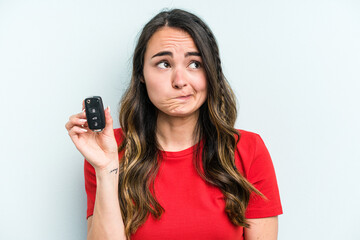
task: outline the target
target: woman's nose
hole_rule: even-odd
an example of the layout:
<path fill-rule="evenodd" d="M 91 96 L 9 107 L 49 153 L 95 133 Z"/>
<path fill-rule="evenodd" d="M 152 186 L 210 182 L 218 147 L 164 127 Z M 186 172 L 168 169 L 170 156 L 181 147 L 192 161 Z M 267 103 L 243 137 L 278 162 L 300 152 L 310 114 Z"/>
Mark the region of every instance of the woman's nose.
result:
<path fill-rule="evenodd" d="M 174 73 L 173 71 L 173 75 L 172 84 L 173 88 L 180 89 L 181 89 L 187 85 L 187 82 L 186 77 L 183 71 L 184 70 L 179 69 L 175 69 Z"/>

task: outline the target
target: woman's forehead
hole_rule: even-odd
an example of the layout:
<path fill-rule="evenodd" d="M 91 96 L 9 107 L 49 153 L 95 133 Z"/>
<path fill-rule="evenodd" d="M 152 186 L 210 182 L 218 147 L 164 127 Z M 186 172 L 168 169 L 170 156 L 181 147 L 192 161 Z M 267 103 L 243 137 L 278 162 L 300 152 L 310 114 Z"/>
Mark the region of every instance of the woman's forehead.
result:
<path fill-rule="evenodd" d="M 165 50 L 174 51 L 180 50 L 189 51 L 198 51 L 198 50 L 191 36 L 187 32 L 177 28 L 167 27 L 162 27 L 153 34 L 149 41 L 147 45 L 147 50 L 148 54 L 151 54 L 161 50 L 161 51 Z"/>

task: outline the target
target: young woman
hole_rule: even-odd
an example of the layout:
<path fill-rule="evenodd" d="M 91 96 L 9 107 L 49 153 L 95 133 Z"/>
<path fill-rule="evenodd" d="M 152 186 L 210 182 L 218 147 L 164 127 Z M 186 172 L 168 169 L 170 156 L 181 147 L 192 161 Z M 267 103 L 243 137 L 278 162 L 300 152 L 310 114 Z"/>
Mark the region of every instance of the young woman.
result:
<path fill-rule="evenodd" d="M 105 109 L 106 127 L 101 133 L 94 133 L 87 128 L 85 112 L 71 116 L 66 127 L 73 142 L 86 159 L 85 164 L 85 180 L 88 199 L 88 239 L 230 239 L 277 239 L 278 221 L 277 217 L 282 211 L 274 169 L 270 156 L 260 136 L 254 133 L 233 129 L 237 113 L 234 95 L 223 74 L 216 40 L 208 26 L 196 16 L 186 11 L 176 9 L 161 12 L 146 24 L 139 38 L 133 57 L 133 69 L 131 83 L 121 102 L 120 119 L 121 129 L 113 130 L 110 109 Z"/>

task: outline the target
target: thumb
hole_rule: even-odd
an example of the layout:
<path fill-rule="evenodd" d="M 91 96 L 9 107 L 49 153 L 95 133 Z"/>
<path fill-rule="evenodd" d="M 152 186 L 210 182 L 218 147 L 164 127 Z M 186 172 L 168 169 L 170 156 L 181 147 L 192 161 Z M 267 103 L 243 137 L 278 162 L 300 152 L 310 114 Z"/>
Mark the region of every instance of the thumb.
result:
<path fill-rule="evenodd" d="M 110 113 L 110 108 L 109 106 L 105 109 L 104 114 L 105 112 L 105 128 L 103 129 L 103 133 L 110 136 L 114 135 L 113 128 L 113 121 L 112 117 Z"/>

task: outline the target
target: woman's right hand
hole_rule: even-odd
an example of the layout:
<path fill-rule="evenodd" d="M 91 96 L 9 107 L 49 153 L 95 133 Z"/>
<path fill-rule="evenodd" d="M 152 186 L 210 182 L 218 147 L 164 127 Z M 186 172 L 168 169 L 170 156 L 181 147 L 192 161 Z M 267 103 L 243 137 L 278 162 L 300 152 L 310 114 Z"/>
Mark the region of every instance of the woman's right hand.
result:
<path fill-rule="evenodd" d="M 89 129 L 86 119 L 86 115 L 85 111 L 71 116 L 65 126 L 68 131 L 69 135 L 76 147 L 91 165 L 95 168 L 96 172 L 104 170 L 109 170 L 114 169 L 114 167 L 118 166 L 118 149 L 114 134 L 113 127 L 113 121 L 110 113 L 110 109 L 108 106 L 105 110 L 105 128 L 100 132 L 94 132 Z M 84 102 L 83 107 L 84 109 Z"/>

